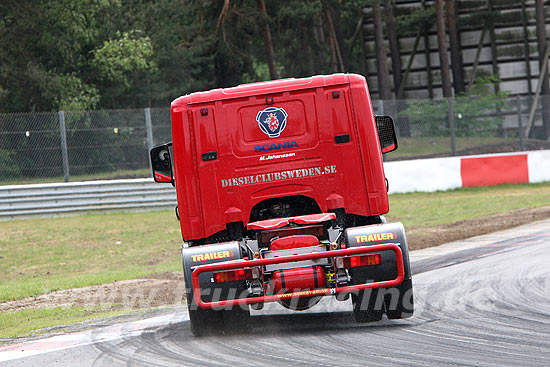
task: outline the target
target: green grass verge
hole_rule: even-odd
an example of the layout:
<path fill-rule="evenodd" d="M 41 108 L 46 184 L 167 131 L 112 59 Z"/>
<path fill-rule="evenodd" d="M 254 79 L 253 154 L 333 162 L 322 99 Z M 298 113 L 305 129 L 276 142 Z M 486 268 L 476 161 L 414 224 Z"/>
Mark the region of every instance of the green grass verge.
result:
<path fill-rule="evenodd" d="M 406 227 L 427 227 L 506 212 L 511 210 L 523 208 L 532 208 L 550 205 L 550 182 L 536 184 L 512 185 L 504 185 L 492 187 L 465 188 L 441 192 L 396 194 L 390 195 L 390 211 L 387 216 L 388 220 L 394 221 L 398 220 L 403 222 Z"/>
<path fill-rule="evenodd" d="M 131 312 L 132 311 L 104 311 L 100 308 L 95 308 L 89 309 L 82 307 L 75 307 L 69 308 L 55 307 L 57 308 L 35 309 L 28 309 L 4 314 L 0 315 L 0 338 L 13 338 L 23 336 L 35 336 L 44 333 L 40 329 L 63 325 L 68 325 L 99 318 L 112 317 Z"/>
<path fill-rule="evenodd" d="M 54 218 L 26 219 L 0 223 L 0 282 L 0 301 L 12 300 L 45 293 L 55 290 L 85 286 L 141 277 L 154 273 L 179 270 L 181 266 L 180 257 L 181 236 L 178 222 L 172 210 L 161 211 L 95 214 L 72 217 Z"/>
<path fill-rule="evenodd" d="M 178 223 L 171 209 L 160 211 L 99 214 L 93 214 L 74 217 L 26 219 L 0 223 L 0 301 L 12 300 L 45 293 L 56 290 L 79 287 L 141 277 L 154 273 L 181 270 L 180 253 L 181 237 Z M 398 194 L 390 195 L 390 212 L 387 216 L 390 221 L 400 220 L 408 227 L 422 228 L 500 213 L 521 208 L 529 208 L 550 205 L 550 183 L 460 189 L 445 192 Z M 65 308 L 26 310 L 0 314 L 0 338 L 31 335 L 33 330 L 119 314 L 131 311 L 105 312 L 98 308 L 71 307 Z"/>

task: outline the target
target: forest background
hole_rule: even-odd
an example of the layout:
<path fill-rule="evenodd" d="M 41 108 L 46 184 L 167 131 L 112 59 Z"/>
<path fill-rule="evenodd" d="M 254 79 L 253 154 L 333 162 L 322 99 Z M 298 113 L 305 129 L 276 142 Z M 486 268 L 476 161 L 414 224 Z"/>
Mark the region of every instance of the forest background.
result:
<path fill-rule="evenodd" d="M 518 8 L 518 1 L 498 0 L 426 0 L 414 8 L 396 0 L 222 0 L 218 1 L 162 0 L 57 0 L 2 0 L 0 7 L 0 113 L 17 112 L 165 107 L 176 97 L 190 92 L 263 80 L 344 72 L 367 73 L 365 40 L 365 28 L 375 38 L 377 85 L 380 99 L 402 99 L 410 66 L 404 64 L 398 39 L 414 36 L 418 39 L 437 29 L 440 58 L 441 85 L 444 97 L 459 96 L 472 87 L 476 75 L 465 74 L 460 47 L 460 31 L 472 26 L 483 25 L 484 33 L 493 34 L 495 22 L 504 22 L 512 13 L 506 13 L 507 2 Z M 515 17 L 530 17 L 523 3 L 535 9 L 538 58 L 542 61 L 546 42 L 544 0 L 521 1 L 523 13 Z M 547 76 L 541 94 L 550 94 Z M 498 68 L 492 77 L 488 82 L 498 83 Z M 466 16 L 456 16 L 462 10 L 475 9 Z"/>
<path fill-rule="evenodd" d="M 193 92 L 265 80 L 345 72 L 366 75 L 375 112 L 395 117 L 401 148 L 392 160 L 544 149 L 550 148 L 550 89 L 544 59 L 548 60 L 548 0 L 215 0 L 1 0 L 0 9 L 0 183 L 7 183 L 48 179 L 68 181 L 70 174 L 93 175 L 82 179 L 111 178 L 103 173 L 118 172 L 113 177 L 141 177 L 149 175 L 147 152 L 152 145 L 171 140 L 169 106 L 176 97 Z"/>

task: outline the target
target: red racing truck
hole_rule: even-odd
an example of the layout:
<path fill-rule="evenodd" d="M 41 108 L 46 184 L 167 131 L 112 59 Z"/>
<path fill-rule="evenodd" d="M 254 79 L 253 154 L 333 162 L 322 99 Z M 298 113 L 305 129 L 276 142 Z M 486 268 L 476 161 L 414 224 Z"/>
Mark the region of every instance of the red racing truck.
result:
<path fill-rule="evenodd" d="M 412 284 L 406 237 L 401 223 L 387 223 L 382 215 L 389 211 L 387 181 L 384 174 L 382 155 L 398 148 L 392 117 L 374 116 L 366 81 L 362 76 L 351 74 L 335 74 L 298 79 L 289 79 L 249 84 L 186 95 L 171 102 L 172 142 L 151 149 L 151 159 L 155 181 L 173 184 L 176 188 L 178 206 L 176 210 L 180 222 L 183 240 L 182 256 L 192 334 L 202 335 L 224 327 L 243 326 L 250 315 L 249 308 L 261 309 L 265 303 L 275 301 L 292 310 L 304 310 L 313 306 L 324 296 L 333 295 L 339 300 L 347 300 L 351 295 L 354 316 L 358 322 L 379 321 L 385 313 L 389 319 L 409 318 L 413 312 Z"/>

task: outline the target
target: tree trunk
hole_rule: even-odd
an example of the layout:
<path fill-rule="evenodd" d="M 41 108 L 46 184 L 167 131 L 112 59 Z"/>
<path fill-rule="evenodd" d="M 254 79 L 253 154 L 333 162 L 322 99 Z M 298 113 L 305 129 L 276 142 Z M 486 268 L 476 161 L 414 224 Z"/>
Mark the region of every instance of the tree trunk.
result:
<path fill-rule="evenodd" d="M 384 11 L 387 34 L 389 42 L 390 51 L 392 62 L 392 70 L 394 86 L 394 91 L 397 96 L 397 94 L 402 82 L 402 70 L 400 50 L 394 20 L 393 9 L 391 0 L 384 0 Z"/>
<path fill-rule="evenodd" d="M 403 98 L 405 88 L 408 78 L 408 76 L 412 67 L 412 64 L 416 55 L 419 43 L 422 33 L 422 29 L 419 29 L 416 36 L 411 53 L 405 71 L 401 84 L 399 87 L 396 97 L 399 100 Z"/>
<path fill-rule="evenodd" d="M 361 52 L 361 68 L 362 74 L 366 76 L 368 73 L 366 58 L 367 58 L 366 43 L 365 45 L 364 31 L 362 28 L 360 31 Z"/>
<path fill-rule="evenodd" d="M 340 25 L 341 21 L 341 12 L 340 7 L 336 6 L 337 7 L 329 8 L 329 12 L 331 16 L 332 27 L 335 34 L 335 39 L 337 43 L 337 55 L 340 59 L 341 66 L 342 72 L 345 72 L 348 64 L 348 60 L 344 57 L 348 54 L 347 53 L 346 43 L 344 41 L 344 37 L 342 33 Z"/>
<path fill-rule="evenodd" d="M 428 27 L 424 27 L 423 31 L 424 33 L 424 48 L 426 65 L 427 71 L 428 93 L 430 99 L 433 99 L 434 96 L 433 91 L 433 79 L 432 74 L 431 57 L 429 37 L 429 31 Z M 426 8 L 425 0 L 422 0 L 422 5 L 423 9 L 427 9 Z"/>
<path fill-rule="evenodd" d="M 453 76 L 453 83 L 455 95 L 459 95 L 465 91 L 465 83 L 463 63 L 460 41 L 456 25 L 456 21 L 455 0 L 446 0 L 447 20 L 449 31 L 449 35 L 451 55 L 451 61 Z"/>
<path fill-rule="evenodd" d="M 445 40 L 445 28 L 444 17 L 443 0 L 436 0 L 436 23 L 438 43 L 440 63 L 443 94 L 444 98 L 452 97 L 452 94 L 450 78 L 448 58 L 447 51 L 447 46 Z"/>
<path fill-rule="evenodd" d="M 401 111 L 405 108 L 403 101 L 400 101 L 403 91 L 399 96 L 399 91 L 403 89 L 406 82 L 406 77 L 404 78 L 402 74 L 402 70 L 400 48 L 395 25 L 395 21 L 393 11 L 392 0 L 384 0 L 384 15 L 392 63 L 392 70 L 394 86 L 394 91 L 396 100 L 393 104 L 394 109 L 393 114 L 398 130 L 399 136 L 410 137 L 410 127 L 408 118 L 405 116 L 399 116 Z M 410 56 L 414 59 L 414 54 Z"/>
<path fill-rule="evenodd" d="M 408 78 L 418 47 L 421 36 L 423 31 L 420 27 L 417 32 L 417 33 L 411 54 L 408 61 L 405 72 L 402 79 L 401 84 L 397 93 L 396 92 L 397 106 L 397 118 L 400 136 L 407 137 L 411 137 L 411 131 L 408 116 L 399 116 L 399 113 L 407 106 L 402 99 L 403 97 L 405 88 Z"/>
<path fill-rule="evenodd" d="M 329 28 L 328 34 L 328 38 L 330 54 L 330 61 L 333 74 L 338 72 L 338 65 L 336 55 L 336 50 L 335 45 L 336 41 L 333 37 L 332 33 Z M 327 19 L 327 23 L 328 25 L 328 21 Z"/>
<path fill-rule="evenodd" d="M 472 71 L 471 79 L 469 80 L 468 89 L 472 88 L 473 85 L 475 81 L 479 60 L 483 46 L 484 41 L 487 28 L 488 27 L 484 26 L 481 34 L 476 53 L 474 60 Z"/>
<path fill-rule="evenodd" d="M 524 53 L 525 61 L 527 76 L 527 85 L 529 96 L 532 96 L 533 92 L 531 83 L 532 77 L 530 61 L 529 35 L 528 28 L 528 21 L 526 11 L 526 7 L 525 0 L 522 0 L 522 19 L 523 37 Z"/>
<path fill-rule="evenodd" d="M 263 25 L 264 41 L 264 45 L 267 58 L 267 62 L 269 67 L 270 76 L 271 80 L 278 79 L 278 76 L 274 54 L 270 29 L 269 22 L 266 22 L 268 18 L 264 0 L 257 0 L 258 7 L 264 18 Z"/>
<path fill-rule="evenodd" d="M 544 0 L 536 0 L 535 4 L 536 8 L 536 27 L 537 43 L 539 58 L 539 70 L 541 69 L 543 62 L 543 55 L 545 54 L 545 50 L 547 46 L 547 39 L 545 27 L 544 6 Z M 550 138 L 550 115 L 549 117 L 550 107 L 548 102 L 550 91 L 548 68 L 546 68 L 543 75 L 541 93 L 542 97 L 543 117 L 543 136 L 546 141 Z"/>
<path fill-rule="evenodd" d="M 335 54 L 337 58 L 338 63 L 340 72 L 345 72 L 345 69 L 341 53 L 338 39 L 334 26 L 332 19 L 332 15 L 329 9 L 325 9 L 326 15 L 326 17 L 328 29 L 330 36 L 332 40 Z"/>
<path fill-rule="evenodd" d="M 386 100 L 390 100 L 392 97 L 391 86 L 389 78 L 389 74 L 387 60 L 387 56 L 384 44 L 384 38 L 382 24 L 381 20 L 379 0 L 374 0 L 372 6 L 373 20 L 375 31 L 376 58 L 378 81 L 378 89 L 379 99 Z"/>
<path fill-rule="evenodd" d="M 319 44 L 324 44 L 325 42 L 325 38 L 323 29 L 322 24 L 323 24 L 322 15 L 321 13 L 317 14 L 317 15 L 313 26 L 315 31 L 314 33 L 316 38 L 316 43 Z"/>
<path fill-rule="evenodd" d="M 494 23 L 492 20 L 489 25 L 490 38 L 491 48 L 491 55 L 492 71 L 494 76 L 498 76 L 499 72 L 498 71 L 498 56 L 496 44 L 496 39 Z M 487 4 L 489 12 L 493 12 L 493 0 L 487 0 Z M 495 92 L 500 92 L 500 85 L 497 80 L 494 84 Z"/>
<path fill-rule="evenodd" d="M 359 34 L 362 34 L 363 23 L 364 19 L 364 15 L 362 12 L 358 22 L 355 30 L 349 42 L 349 47 L 346 56 L 346 60 L 349 60 L 353 51 L 354 45 L 355 47 L 356 40 Z"/>
<path fill-rule="evenodd" d="M 303 32 L 302 37 L 302 46 L 304 49 L 306 56 L 307 60 L 308 72 L 309 75 L 316 75 L 315 71 L 314 58 L 313 51 L 311 45 L 311 37 L 307 37 L 312 35 L 309 29 L 307 29 Z"/>

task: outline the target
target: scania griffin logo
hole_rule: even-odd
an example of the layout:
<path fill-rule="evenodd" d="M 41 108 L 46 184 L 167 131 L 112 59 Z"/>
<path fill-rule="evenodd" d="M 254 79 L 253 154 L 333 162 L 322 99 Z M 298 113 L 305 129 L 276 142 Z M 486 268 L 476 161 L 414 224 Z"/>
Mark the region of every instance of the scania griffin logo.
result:
<path fill-rule="evenodd" d="M 278 138 L 285 128 L 287 123 L 287 118 L 288 114 L 283 108 L 273 107 L 269 107 L 265 109 L 260 111 L 259 111 L 256 117 L 256 120 L 260 129 L 263 132 L 271 138 Z"/>

